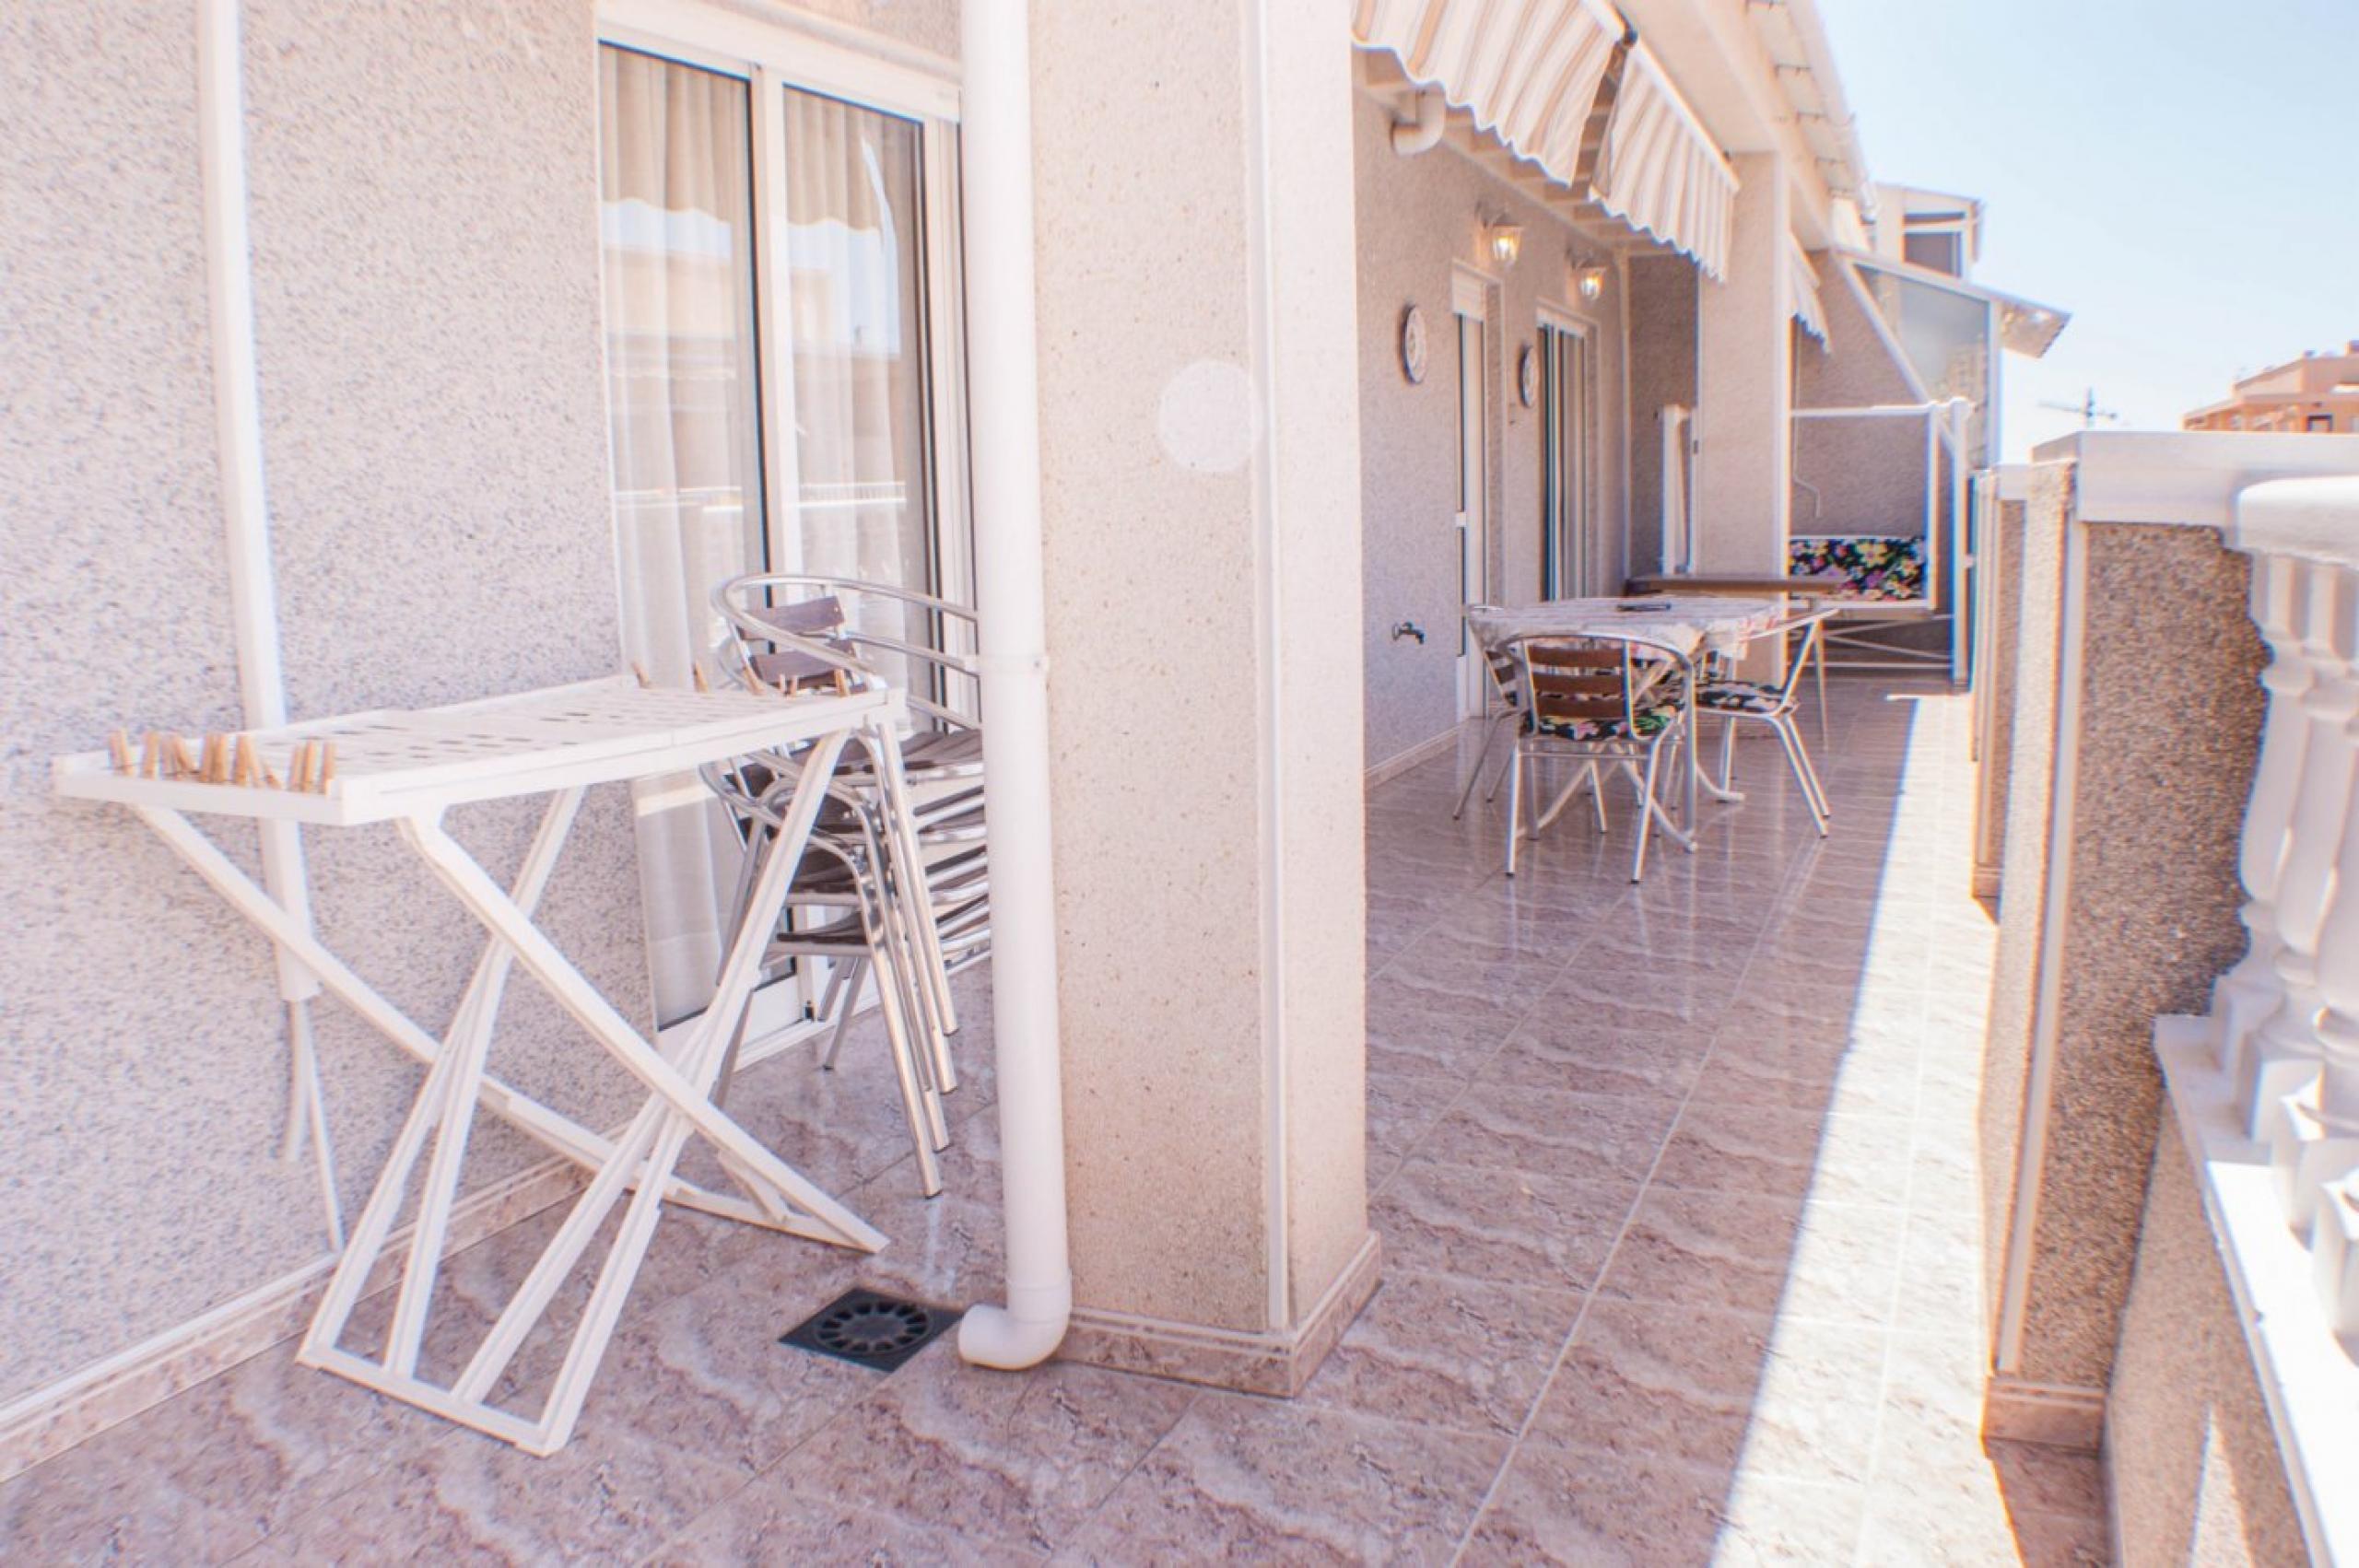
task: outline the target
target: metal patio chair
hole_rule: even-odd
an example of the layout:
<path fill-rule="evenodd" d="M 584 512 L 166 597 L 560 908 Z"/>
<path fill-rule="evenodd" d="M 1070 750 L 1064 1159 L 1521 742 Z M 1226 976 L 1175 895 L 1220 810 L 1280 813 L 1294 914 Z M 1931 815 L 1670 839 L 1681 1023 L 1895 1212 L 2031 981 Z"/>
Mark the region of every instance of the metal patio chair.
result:
<path fill-rule="evenodd" d="M 1828 835 L 1831 808 L 1804 746 L 1795 715 L 1802 677 L 1815 661 L 1822 672 L 1821 724 L 1824 731 L 1823 651 L 1821 641 L 1825 622 L 1837 612 L 1834 606 L 1819 606 L 1790 614 L 1761 635 L 1787 639 L 1800 633 L 1800 642 L 1789 648 L 1785 676 L 1776 685 L 1737 679 L 1726 673 L 1714 673 L 1699 684 L 1696 701 L 1698 719 L 1715 715 L 1723 720 L 1719 788 L 1731 793 L 1734 742 L 1739 722 L 1752 720 L 1766 724 L 1782 743 L 1791 770 L 1820 837 Z"/>
<path fill-rule="evenodd" d="M 1533 798 L 1531 833 L 1535 838 L 1584 787 L 1595 799 L 1601 829 L 1605 824 L 1601 765 L 1634 777 L 1640 813 L 1630 880 L 1641 880 L 1649 844 L 1658 826 L 1686 846 L 1693 841 L 1664 806 L 1658 791 L 1666 751 L 1676 760 L 1686 735 L 1686 699 L 1693 666 L 1678 654 L 1636 638 L 1532 634 L 1508 640 L 1501 649 L 1513 660 L 1524 713 L 1508 766 L 1507 875 L 1515 875 L 1522 824 L 1527 765 L 1565 758 L 1585 764 L 1583 777 L 1571 782 L 1543 814 Z"/>

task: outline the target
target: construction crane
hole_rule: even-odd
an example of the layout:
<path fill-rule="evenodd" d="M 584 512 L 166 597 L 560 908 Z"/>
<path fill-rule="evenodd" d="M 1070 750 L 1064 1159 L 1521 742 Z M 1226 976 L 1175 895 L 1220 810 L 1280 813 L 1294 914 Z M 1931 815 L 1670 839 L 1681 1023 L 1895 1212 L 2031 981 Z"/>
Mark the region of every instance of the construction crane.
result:
<path fill-rule="evenodd" d="M 2095 429 L 2099 421 L 2118 422 L 2122 416 L 2118 412 L 2098 406 L 2093 386 L 2080 404 L 2067 404 L 2046 400 L 2040 401 L 2039 407 L 2081 415 L 2083 429 Z"/>

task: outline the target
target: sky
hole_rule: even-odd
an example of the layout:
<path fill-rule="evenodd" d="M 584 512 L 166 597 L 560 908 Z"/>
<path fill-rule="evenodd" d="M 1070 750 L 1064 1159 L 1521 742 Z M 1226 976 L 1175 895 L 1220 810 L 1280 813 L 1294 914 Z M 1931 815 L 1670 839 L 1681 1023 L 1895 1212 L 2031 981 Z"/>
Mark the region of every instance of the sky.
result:
<path fill-rule="evenodd" d="M 2040 407 L 2048 400 L 2078 406 L 2088 389 L 2122 418 L 2106 428 L 2177 428 L 2182 414 L 2227 396 L 2236 377 L 2359 336 L 2359 0 L 1818 0 L 1873 179 L 1983 197 L 1988 206 L 1976 281 L 2065 310 L 2072 319 L 2044 359 L 2008 354 L 2003 369 L 2002 450 L 2010 461 L 2080 427 L 2080 416 Z"/>

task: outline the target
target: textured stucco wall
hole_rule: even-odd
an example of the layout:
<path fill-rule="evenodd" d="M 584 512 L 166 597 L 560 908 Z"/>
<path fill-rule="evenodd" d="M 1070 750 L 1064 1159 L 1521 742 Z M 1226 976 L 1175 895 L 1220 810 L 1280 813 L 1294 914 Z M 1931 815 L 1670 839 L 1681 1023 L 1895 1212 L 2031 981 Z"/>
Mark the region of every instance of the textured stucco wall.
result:
<path fill-rule="evenodd" d="M 1627 265 L 1629 298 L 1629 556 L 1632 571 L 1653 571 L 1661 565 L 1663 480 L 1661 408 L 1673 404 L 1695 409 L 1699 396 L 1696 348 L 1699 275 L 1693 263 L 1676 255 L 1634 257 Z"/>
<path fill-rule="evenodd" d="M 2031 689 L 2056 655 L 2034 644 L 2053 624 L 2040 599 L 2058 582 L 2041 495 L 2036 493 L 2025 547 L 2025 591 L 2001 942 L 1985 1104 L 1986 1133 L 2007 1154 L 2025 1094 L 2019 1088 L 2041 925 L 2063 921 L 2052 1077 L 2036 1211 L 2016 1188 L 2014 1161 L 1987 1169 L 2007 1205 L 2006 1224 L 1991 1229 L 1994 1248 L 2016 1227 L 2030 1226 L 2031 1248 L 2021 1362 L 2013 1375 L 2026 1383 L 2094 1390 L 2106 1387 L 2130 1278 L 2161 1088 L 2150 1038 L 2156 1015 L 2202 1011 L 2211 980 L 2242 953 L 2235 852 L 2259 725 L 2261 646 L 2246 613 L 2248 567 L 2208 529 L 2084 522 L 2086 575 L 2069 901 L 2049 908 L 2027 886 L 2050 836 L 2041 821 L 2021 820 L 2041 790 L 2025 771 L 2053 761 L 2053 737 L 2026 737 L 2025 720 L 2042 718 Z"/>
<path fill-rule="evenodd" d="M 2165 1106 L 2145 1198 L 2136 1269 L 2122 1321 L 2108 1400 L 2105 1459 L 2120 1559 L 2125 1564 L 2191 1563 L 2272 1568 L 2306 1560 L 2282 1460 L 2179 1129 Z"/>
<path fill-rule="evenodd" d="M 45 799 L 48 756 L 99 743 L 114 725 L 231 726 L 237 718 L 212 421 L 196 152 L 193 7 L 185 3 L 110 3 L 0 11 L 0 53 L 19 139 L 2 170 L 0 354 L 11 367 L 10 440 L 0 448 L 0 521 L 11 566 L 0 688 L 9 718 L 0 852 L 23 899 L 0 942 L 0 1229 L 13 1239 L 0 1300 L 0 1399 L 30 1390 L 312 1260 L 322 1242 L 311 1174 L 272 1161 L 285 1094 L 284 1048 L 267 950 L 124 815 Z M 289 699 L 297 716 L 474 696 L 613 671 L 617 649 L 598 332 L 592 7 L 579 0 L 334 7 L 258 0 L 245 17 L 257 337 Z M 439 1030 L 480 942 L 385 829 L 308 835 L 322 931 L 396 1003 Z M 546 923 L 628 1014 L 648 1012 L 636 875 L 621 801 L 610 790 L 590 807 L 545 905 Z M 318 1005 L 323 1075 L 348 1204 L 358 1200 L 417 1075 L 392 1047 L 328 1002 Z M 614 1120 L 630 1094 L 528 982 L 512 988 L 495 1063 L 595 1126 Z M 451 825 L 498 877 L 511 872 L 531 825 L 522 807 L 458 812 Z M 526 1157 L 517 1140 L 489 1130 L 470 1156 L 471 1183 L 499 1176 Z M 252 834 L 223 830 L 233 854 L 251 861 Z"/>
<path fill-rule="evenodd" d="M 1538 307 L 1543 302 L 1591 325 L 1597 422 L 1592 578 L 1601 591 L 1617 591 L 1625 573 L 1621 289 L 1612 275 L 1599 301 L 1582 302 L 1571 292 L 1567 251 L 1603 256 L 1603 247 L 1581 241 L 1572 226 L 1446 146 L 1404 159 L 1391 149 L 1389 109 L 1364 94 L 1355 99 L 1362 481 L 1366 763 L 1374 766 L 1449 729 L 1455 721 L 1460 593 L 1456 509 L 1458 418 L 1455 323 L 1450 308 L 1452 263 L 1478 263 L 1479 216 L 1504 214 L 1525 228 L 1520 262 L 1498 276 L 1490 292 L 1487 365 L 1491 410 L 1491 596 L 1507 603 L 1530 603 L 1541 593 L 1542 437 L 1539 407 L 1524 408 L 1515 392 L 1520 353 L 1536 345 Z M 1424 310 L 1431 346 L 1424 383 L 1411 386 L 1400 369 L 1399 324 L 1410 303 Z M 1428 641 L 1391 640 L 1389 628 L 1405 619 L 1424 626 Z"/>

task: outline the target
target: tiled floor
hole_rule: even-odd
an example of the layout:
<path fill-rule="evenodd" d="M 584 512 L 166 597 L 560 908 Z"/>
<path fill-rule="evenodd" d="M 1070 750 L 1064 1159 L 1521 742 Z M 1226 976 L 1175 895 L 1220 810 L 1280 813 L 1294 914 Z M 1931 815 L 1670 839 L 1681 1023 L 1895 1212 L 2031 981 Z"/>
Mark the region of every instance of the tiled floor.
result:
<path fill-rule="evenodd" d="M 786 1058 L 747 1073 L 731 1107 L 896 1238 L 862 1263 L 684 1214 L 667 1218 L 570 1448 L 538 1461 L 295 1365 L 282 1346 L 0 1487 L 0 1557 L 12 1561 L 278 1561 L 1247 1562 L 2075 1563 L 2105 1560 L 2098 1474 L 2090 1460 L 2020 1447 L 1986 1453 L 1977 1435 L 1979 1224 L 1972 1135 L 1992 929 L 1966 892 L 1968 772 L 1964 704 L 1945 696 L 1838 681 L 1824 768 L 1842 817 L 1820 844 L 1765 743 L 1740 746 L 1743 806 L 1713 806 L 1698 854 L 1661 853 L 1641 888 L 1626 884 L 1628 810 L 1605 837 L 1572 813 L 1505 880 L 1495 810 L 1449 823 L 1449 766 L 1426 766 L 1377 790 L 1369 804 L 1370 1185 L 1388 1263 L 1379 1294 L 1299 1400 L 1275 1402 L 1063 1363 L 1017 1377 L 968 1371 L 941 1345 L 886 1377 L 776 1347 L 773 1336 L 855 1281 L 957 1302 L 993 1293 L 999 1267 L 987 1074 L 966 1089 L 946 1197 L 917 1199 L 876 1051 L 854 1046 L 833 1079 Z M 556 1220 L 547 1214 L 462 1255 L 441 1305 L 453 1326 L 482 1324 Z M 517 1388 L 548 1370 L 528 1349 Z"/>

